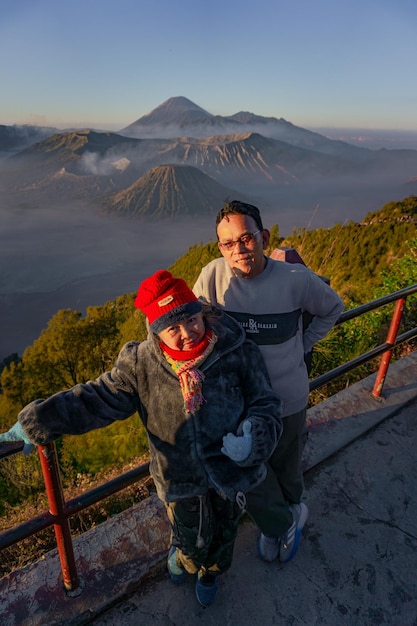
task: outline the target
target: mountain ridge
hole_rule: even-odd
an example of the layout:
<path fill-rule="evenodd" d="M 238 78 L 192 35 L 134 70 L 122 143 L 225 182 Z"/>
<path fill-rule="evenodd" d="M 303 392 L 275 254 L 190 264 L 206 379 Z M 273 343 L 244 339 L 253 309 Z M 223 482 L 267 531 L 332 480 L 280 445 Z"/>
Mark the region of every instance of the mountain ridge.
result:
<path fill-rule="evenodd" d="M 329 197 L 355 198 L 356 206 L 363 195 L 366 203 L 361 214 L 387 199 L 412 193 L 417 184 L 417 150 L 371 150 L 354 146 L 338 140 L 331 140 L 317 133 L 298 127 L 282 118 L 264 117 L 245 111 L 228 116 L 213 115 L 187 98 L 181 96 L 169 99 L 131 125 L 144 131 L 144 136 L 137 137 L 113 132 L 100 132 L 90 129 L 73 130 L 56 133 L 29 146 L 2 162 L 0 172 L 2 188 L 11 196 L 23 193 L 29 198 L 40 196 L 39 202 L 49 202 L 52 197 L 65 193 L 68 201 L 94 199 L 93 210 L 109 211 L 108 194 L 126 191 L 125 198 L 129 197 L 130 187 L 140 180 L 137 186 L 144 206 L 153 206 L 156 192 L 152 187 L 155 176 L 143 177 L 154 168 L 170 164 L 197 168 L 210 179 L 210 184 L 237 190 L 236 197 L 244 195 L 258 198 L 260 206 L 266 208 L 323 204 L 330 206 Z M 175 190 L 159 183 L 159 194 L 165 189 L 166 210 L 150 210 L 147 214 L 155 219 L 162 213 L 177 215 Z M 195 197 L 195 187 L 191 185 L 189 191 L 183 190 L 182 200 L 185 208 L 202 202 Z M 215 188 L 210 192 L 206 189 L 206 197 L 218 198 Z M 136 204 L 130 217 L 143 215 Z M 171 136 L 174 127 L 184 134 Z M 125 208 L 118 214 L 129 216 Z M 124 207 L 134 205 L 125 201 Z M 147 188 L 143 187 L 144 180 L 148 182 Z M 336 205 L 334 211 L 341 211 Z"/>
<path fill-rule="evenodd" d="M 138 137 L 161 136 L 167 138 L 186 135 L 200 138 L 216 135 L 243 134 L 249 132 L 257 132 L 271 138 L 280 139 L 294 145 L 305 147 L 316 147 L 320 146 L 321 150 L 333 152 L 334 146 L 348 150 L 356 148 L 342 141 L 329 139 L 320 134 L 295 125 L 283 118 L 269 117 L 260 116 L 246 111 L 241 111 L 229 116 L 213 115 L 187 98 L 181 96 L 170 98 L 151 111 L 127 126 L 119 130 L 120 135 Z"/>
<path fill-rule="evenodd" d="M 266 228 L 276 223 L 283 236 L 299 228 L 330 228 L 341 222 L 361 222 L 365 215 L 390 201 L 417 193 L 417 150 L 371 150 L 354 146 L 299 128 L 283 119 L 271 121 L 243 111 L 233 115 L 233 125 L 227 117 L 207 115 L 198 109 L 196 113 L 203 121 L 202 138 L 191 136 L 192 125 L 183 125 L 181 135 L 174 137 L 152 136 L 136 138 L 113 132 L 83 129 L 47 132 L 47 136 L 29 133 L 14 144 L 9 139 L 18 133 L 15 127 L 3 146 L 0 132 L 0 266 L 2 331 L 1 348 L 24 347 L 23 335 L 35 322 L 44 323 L 56 308 L 81 308 L 97 304 L 137 285 L 138 281 L 159 267 L 168 267 L 182 249 L 193 243 L 215 237 L 214 216 L 228 196 L 255 204 L 260 208 Z M 281 132 L 280 139 L 267 136 L 270 127 Z M 175 100 L 171 105 L 168 128 L 172 130 Z M 108 204 L 118 195 L 119 204 Z"/>

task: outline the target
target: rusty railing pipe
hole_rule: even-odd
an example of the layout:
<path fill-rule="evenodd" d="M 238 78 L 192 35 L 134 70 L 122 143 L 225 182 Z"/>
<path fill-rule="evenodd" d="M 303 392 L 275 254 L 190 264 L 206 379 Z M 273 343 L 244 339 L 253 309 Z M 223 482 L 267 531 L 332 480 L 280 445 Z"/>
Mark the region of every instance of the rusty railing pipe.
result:
<path fill-rule="evenodd" d="M 54 516 L 54 523 L 53 523 L 62 573 L 64 586 L 67 591 L 73 591 L 79 587 L 79 583 L 69 522 L 65 510 L 65 503 L 62 485 L 54 442 L 42 446 L 38 446 L 38 451 L 48 499 L 50 513 Z"/>
<path fill-rule="evenodd" d="M 395 344 L 405 304 L 405 298 L 399 298 L 396 302 L 389 330 L 386 339 L 386 343 L 391 345 L 392 347 L 382 354 L 381 360 L 372 392 L 373 397 L 380 397 L 382 392 L 383 387 Z"/>

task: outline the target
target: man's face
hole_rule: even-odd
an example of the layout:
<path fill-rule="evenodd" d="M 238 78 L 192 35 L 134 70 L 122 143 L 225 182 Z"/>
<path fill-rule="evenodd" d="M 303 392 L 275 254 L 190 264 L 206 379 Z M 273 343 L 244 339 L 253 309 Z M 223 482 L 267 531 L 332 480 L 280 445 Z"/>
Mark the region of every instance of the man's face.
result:
<path fill-rule="evenodd" d="M 218 224 L 217 228 L 218 244 L 220 251 L 233 271 L 238 277 L 245 278 L 253 278 L 260 274 L 264 269 L 265 265 L 264 249 L 267 248 L 269 241 L 269 232 L 265 229 L 260 232 L 255 221 L 252 217 L 240 214 L 234 214 L 226 217 Z"/>

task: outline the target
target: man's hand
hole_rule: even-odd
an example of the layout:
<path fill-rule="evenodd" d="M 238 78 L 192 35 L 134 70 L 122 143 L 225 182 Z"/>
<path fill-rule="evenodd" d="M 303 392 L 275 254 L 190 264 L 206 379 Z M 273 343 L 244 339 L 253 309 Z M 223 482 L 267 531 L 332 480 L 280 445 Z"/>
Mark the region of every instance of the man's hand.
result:
<path fill-rule="evenodd" d="M 220 451 L 236 462 L 244 461 L 249 455 L 252 449 L 251 421 L 246 420 L 243 424 L 243 436 L 236 436 L 232 433 L 229 433 L 223 437 L 223 446 Z"/>
<path fill-rule="evenodd" d="M 27 456 L 33 450 L 34 446 L 25 433 L 20 423 L 16 422 L 8 431 L 4 433 L 0 433 L 0 442 L 24 441 L 23 453 Z"/>

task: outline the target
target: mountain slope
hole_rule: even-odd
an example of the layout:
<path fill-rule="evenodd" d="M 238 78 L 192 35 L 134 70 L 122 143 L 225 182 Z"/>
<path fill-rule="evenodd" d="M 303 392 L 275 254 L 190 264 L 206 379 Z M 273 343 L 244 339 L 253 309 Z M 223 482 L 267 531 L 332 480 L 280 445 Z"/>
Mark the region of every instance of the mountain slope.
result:
<path fill-rule="evenodd" d="M 104 204 L 107 212 L 122 214 L 128 216 L 144 216 L 156 218 L 174 218 L 187 215 L 205 215 L 216 211 L 229 195 L 238 195 L 231 190 L 219 184 L 196 168 L 187 166 L 171 165 L 156 166 L 128 188 L 106 198 Z"/>
<path fill-rule="evenodd" d="M 169 99 L 150 112 L 118 132 L 123 135 L 141 138 L 150 137 L 169 138 L 189 136 L 197 138 L 202 138 L 222 134 L 236 134 L 259 133 L 267 137 L 284 141 L 292 145 L 312 149 L 329 154 L 359 153 L 364 150 L 338 140 L 331 140 L 320 134 L 298 127 L 282 118 L 265 117 L 242 111 L 230 116 L 212 115 L 185 97 L 174 97 Z"/>
<path fill-rule="evenodd" d="M 125 190 L 153 168 L 164 165 L 182 165 L 196 168 L 224 187 L 239 190 L 238 197 L 248 194 L 257 197 L 263 207 L 304 202 L 326 202 L 328 193 L 353 197 L 393 198 L 405 195 L 400 189 L 417 174 L 417 151 L 407 150 L 360 150 L 333 155 L 294 145 L 256 133 L 219 135 L 198 139 L 185 137 L 160 139 L 129 138 L 115 133 L 102 133 L 86 130 L 55 134 L 3 162 L 0 177 L 0 188 L 8 193 L 42 194 L 42 202 L 51 200 L 56 205 L 57 195 L 64 193 L 67 201 L 99 197 L 109 193 Z M 172 207 L 167 209 L 167 214 L 176 214 Z M 193 191 L 184 189 L 184 197 Z M 141 204 L 147 206 L 147 202 L 142 198 Z"/>
<path fill-rule="evenodd" d="M 110 184 L 119 189 L 125 187 L 157 165 L 174 164 L 196 167 L 225 186 L 241 185 L 245 188 L 262 183 L 288 185 L 307 177 L 328 175 L 352 170 L 355 162 L 298 147 L 254 133 L 214 136 L 197 140 L 185 137 L 168 139 L 141 139 L 129 138 L 113 133 L 97 133 L 90 130 L 58 134 L 34 145 L 8 160 L 2 171 L 9 181 L 18 188 L 47 189 L 48 181 L 55 180 L 65 172 L 77 176 L 80 183 L 83 176 L 110 177 L 114 179 Z M 109 187 L 103 178 L 103 187 Z"/>
<path fill-rule="evenodd" d="M 0 125 L 0 154 L 9 155 L 16 153 L 25 149 L 29 146 L 46 138 L 58 132 L 56 128 L 25 125 L 11 125 L 13 126 Z"/>
<path fill-rule="evenodd" d="M 179 126 L 182 124 L 198 124 L 213 116 L 209 113 L 185 97 L 173 97 L 164 102 L 149 113 L 143 116 L 131 124 L 123 130 L 127 133 L 131 130 L 133 131 L 136 127 L 144 126 L 169 125 L 171 124 Z"/>
<path fill-rule="evenodd" d="M 88 196 L 107 192 L 112 188 L 118 188 L 129 184 L 139 176 L 138 171 L 129 171 L 130 159 L 125 159 L 121 164 L 120 159 L 140 144 L 140 140 L 127 138 L 114 133 L 100 133 L 88 130 L 55 133 L 54 135 L 34 144 L 3 162 L 1 176 L 2 187 L 7 189 L 40 191 L 46 193 L 56 191 L 56 183 L 65 177 L 68 184 L 66 188 L 68 192 L 72 191 L 77 194 L 84 193 Z M 89 191 L 90 177 L 101 178 L 101 184 L 93 182 Z M 118 184 L 106 179 L 112 176 L 121 180 Z"/>
<path fill-rule="evenodd" d="M 81 130 L 54 134 L 2 162 L 0 172 L 0 193 L 10 194 L 5 203 L 20 206 L 22 191 L 26 194 L 25 203 L 47 202 L 55 209 L 58 201 L 89 200 L 125 190 L 157 166 L 178 165 L 194 167 L 227 189 L 238 189 L 238 198 L 246 194 L 257 198 L 261 207 L 310 211 L 320 204 L 324 222 L 333 223 L 342 217 L 359 218 L 378 203 L 413 192 L 417 173 L 417 150 L 369 150 L 338 142 L 295 126 L 283 119 L 267 118 L 243 111 L 228 117 L 212 115 L 186 98 L 172 98 L 136 122 L 150 135 L 137 138 L 115 133 Z M 181 203 L 166 209 L 166 214 L 175 215 L 179 206 L 187 207 L 186 194 L 193 195 L 193 190 L 184 189 Z M 173 126 L 181 130 L 181 136 L 152 137 L 156 127 L 168 135 Z M 153 206 L 155 200 L 142 198 L 140 206 Z M 202 137 L 192 137 L 187 132 L 195 129 Z M 158 216 L 162 209 L 153 210 L 149 214 Z M 247 131 L 256 126 L 261 132 Z M 147 192 L 152 195 L 151 187 L 146 185 Z M 107 207 L 107 196 L 102 205 Z M 226 128 L 234 132 L 223 133 Z"/>
<path fill-rule="evenodd" d="M 338 160 L 313 151 L 300 148 L 254 133 L 223 135 L 196 140 L 183 138 L 167 143 L 163 153 L 159 155 L 160 160 L 166 160 L 172 162 L 185 164 L 197 167 L 223 184 L 228 180 L 232 184 L 242 184 L 249 185 L 254 182 L 260 182 L 276 184 L 289 184 L 307 175 L 318 175 L 341 169 Z"/>

